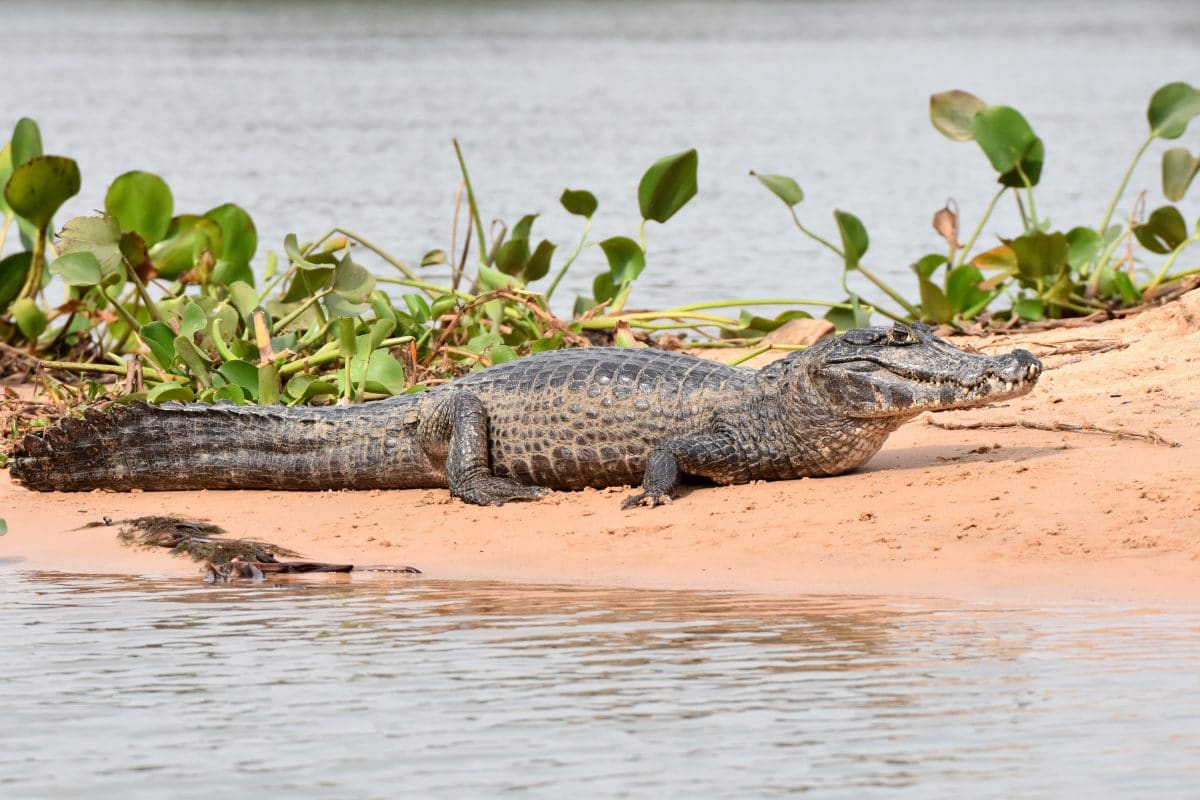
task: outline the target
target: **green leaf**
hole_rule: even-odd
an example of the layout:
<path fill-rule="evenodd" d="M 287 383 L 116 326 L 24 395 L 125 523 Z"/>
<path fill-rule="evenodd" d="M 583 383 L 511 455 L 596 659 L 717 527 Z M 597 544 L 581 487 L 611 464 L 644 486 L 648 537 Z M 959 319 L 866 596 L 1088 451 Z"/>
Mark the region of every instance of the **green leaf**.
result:
<path fill-rule="evenodd" d="M 99 284 L 103 277 L 100 264 L 93 252 L 81 251 L 63 255 L 54 260 L 49 266 L 49 273 L 62 276 L 64 283 L 70 286 L 90 287 Z"/>
<path fill-rule="evenodd" d="M 870 323 L 870 314 L 864 309 L 858 296 L 853 295 L 842 302 L 851 306 L 851 308 L 831 308 L 823 318 L 833 324 L 839 333 L 854 328 L 868 327 Z"/>
<path fill-rule="evenodd" d="M 28 273 L 32 260 L 32 253 L 28 251 L 22 251 L 11 255 L 0 261 L 0 315 L 4 312 L 20 292 Z"/>
<path fill-rule="evenodd" d="M 1037 185 L 1044 160 L 1044 146 L 1023 116 L 1013 108 L 1005 106 L 989 106 L 976 114 L 972 121 L 971 130 L 973 136 L 995 169 L 1000 174 L 999 183 L 1009 187 L 1025 187 L 1022 172 L 1031 185 Z"/>
<path fill-rule="evenodd" d="M 138 334 L 141 339 L 151 351 L 151 357 L 157 365 L 164 373 L 169 372 L 176 357 L 175 343 L 175 333 L 169 326 L 160 322 L 152 322 L 142 326 Z"/>
<path fill-rule="evenodd" d="M 261 405 L 272 405 L 278 402 L 280 394 L 280 389 L 277 364 L 269 363 L 258 366 L 258 393 L 256 399 Z"/>
<path fill-rule="evenodd" d="M 80 175 L 77 163 L 71 159 L 59 156 L 38 156 L 15 168 L 4 189 L 4 197 L 13 211 L 39 229 L 47 229 L 54 215 L 66 200 L 78 193 L 80 186 Z"/>
<path fill-rule="evenodd" d="M 964 264 L 950 271 L 946 280 L 946 299 L 953 314 L 961 316 L 966 314 L 968 310 L 988 299 L 989 293 L 978 288 L 983 281 L 983 276 L 979 269 L 969 264 Z"/>
<path fill-rule="evenodd" d="M 1139 242 L 1150 251 L 1159 254 L 1169 254 L 1188 239 L 1187 226 L 1180 212 L 1173 206 L 1164 206 L 1153 211 L 1146 222 L 1133 228 Z"/>
<path fill-rule="evenodd" d="M 794 207 L 803 201 L 804 196 L 801 188 L 795 180 L 789 177 L 780 175 L 761 174 L 751 170 L 750 175 L 756 177 L 758 181 L 779 198 L 789 207 Z"/>
<path fill-rule="evenodd" d="M 333 289 L 335 293 L 347 302 L 357 304 L 366 302 L 376 285 L 376 280 L 373 274 L 365 268 L 355 263 L 348 253 L 335 266 Z"/>
<path fill-rule="evenodd" d="M 952 90 L 932 95 L 930 99 L 930 119 L 935 129 L 951 140 L 958 141 L 970 141 L 973 137 L 972 126 L 975 116 L 988 106 L 985 102 L 971 93 L 959 90 Z"/>
<path fill-rule="evenodd" d="M 158 384 L 148 391 L 146 399 L 149 403 L 158 404 L 172 401 L 181 402 L 191 402 L 195 400 L 195 396 L 191 388 L 173 381 L 169 381 Z"/>
<path fill-rule="evenodd" d="M 180 326 L 180 335 L 190 339 L 196 333 L 205 329 L 207 325 L 207 318 L 205 313 L 201 307 L 194 302 L 189 302 L 184 306 Z"/>
<path fill-rule="evenodd" d="M 407 388 L 406 375 L 403 365 L 389 353 L 383 350 L 375 350 L 370 353 L 366 377 L 366 385 L 367 391 L 381 394 L 396 395 L 404 393 Z"/>
<path fill-rule="evenodd" d="M 334 385 L 308 374 L 302 373 L 291 378 L 288 382 L 284 393 L 295 403 L 307 402 L 315 397 L 325 395 L 337 395 L 338 391 Z"/>
<path fill-rule="evenodd" d="M 560 199 L 561 204 L 568 213 L 590 219 L 595 213 L 598 207 L 598 201 L 591 192 L 584 190 L 578 190 L 564 189 Z"/>
<path fill-rule="evenodd" d="M 1018 263 L 1016 253 L 1007 245 L 1003 244 L 992 249 L 979 254 L 971 259 L 971 264 L 982 270 L 997 270 L 1013 275 L 1018 274 Z"/>
<path fill-rule="evenodd" d="M 863 255 L 867 252 L 869 245 L 869 238 L 864 225 L 857 217 L 850 213 L 835 209 L 834 215 L 840 232 L 846 270 L 852 270 L 857 268 Z"/>
<path fill-rule="evenodd" d="M 1033 285 L 1059 276 L 1067 265 L 1068 245 L 1066 236 L 1060 232 L 1048 233 L 1037 231 L 1011 240 L 1003 240 L 1012 250 L 1016 258 L 1018 275 L 1026 284 Z"/>
<path fill-rule="evenodd" d="M 638 243 L 627 237 L 613 237 L 598 243 L 606 257 L 610 269 L 612 285 L 618 287 L 631 282 L 637 278 L 645 268 L 645 255 Z"/>
<path fill-rule="evenodd" d="M 445 251 L 440 249 L 435 249 L 427 252 L 423 255 L 420 261 L 420 267 L 426 267 L 448 263 L 448 257 Z"/>
<path fill-rule="evenodd" d="M 1117 270 L 1113 276 L 1113 281 L 1121 297 L 1124 304 L 1131 307 L 1137 305 L 1141 302 L 1142 294 L 1134 285 L 1132 280 L 1129 274 L 1122 270 Z"/>
<path fill-rule="evenodd" d="M 1103 245 L 1100 235 L 1092 228 L 1080 226 L 1069 231 L 1066 235 L 1068 246 L 1067 260 L 1072 269 L 1078 270 L 1090 262 L 1100 251 Z"/>
<path fill-rule="evenodd" d="M 257 291 L 245 282 L 237 281 L 230 284 L 227 289 L 230 300 L 243 321 L 249 322 L 251 313 L 259 306 L 259 297 Z"/>
<path fill-rule="evenodd" d="M 593 281 L 593 297 L 596 302 L 587 308 L 589 308 L 599 303 L 611 300 L 615 297 L 616 291 L 613 280 L 613 274 L 610 272 L 601 272 Z M 575 316 L 580 316 L 588 309 L 582 307 L 580 301 L 586 302 L 584 298 L 578 298 L 575 307 Z"/>
<path fill-rule="evenodd" d="M 2 518 L 0 518 L 0 536 L 4 536 L 8 533 L 8 529 L 6 521 Z"/>
<path fill-rule="evenodd" d="M 638 189 L 639 208 L 643 219 L 664 223 L 685 205 L 697 192 L 698 153 L 695 148 L 660 159 L 649 168 L 641 180 Z"/>
<path fill-rule="evenodd" d="M 511 238 L 516 239 L 528 239 L 531 233 L 532 226 L 538 215 L 536 214 L 530 214 L 522 217 L 513 228 L 511 234 Z"/>
<path fill-rule="evenodd" d="M 321 268 L 303 268 L 296 271 L 281 301 L 285 303 L 292 303 L 307 298 L 324 289 L 333 276 L 336 264 L 336 259 L 330 256 L 332 263 Z"/>
<path fill-rule="evenodd" d="M 58 235 L 57 248 L 60 256 L 84 252 L 92 254 L 97 260 L 105 283 L 110 283 L 125 276 L 125 262 L 120 245 L 122 234 L 118 221 L 110 216 L 74 217 L 66 223 Z"/>
<path fill-rule="evenodd" d="M 47 325 L 47 319 L 45 315 L 35 302 L 29 298 L 24 298 L 13 303 L 10 310 L 21 333 L 30 341 L 36 340 L 45 330 Z"/>
<path fill-rule="evenodd" d="M 430 313 L 431 318 L 436 319 L 449 312 L 457 306 L 457 298 L 453 295 L 447 294 L 434 299 L 431 304 Z"/>
<path fill-rule="evenodd" d="M 285 236 L 284 245 L 285 252 L 288 256 L 290 261 L 302 270 L 322 269 L 325 265 L 321 260 L 312 256 L 306 256 L 302 254 L 298 244 L 296 234 L 290 233 Z"/>
<path fill-rule="evenodd" d="M 429 320 L 431 316 L 431 308 L 429 304 L 423 296 L 415 294 L 404 294 L 403 299 L 412 317 L 419 323 L 423 323 Z"/>
<path fill-rule="evenodd" d="M 187 368 L 190 373 L 199 380 L 206 389 L 213 384 L 209 370 L 210 360 L 187 336 L 181 335 L 174 338 L 174 345 L 178 358 Z"/>
<path fill-rule="evenodd" d="M 196 215 L 181 215 L 172 219 L 165 237 L 150 248 L 149 256 L 157 272 L 164 278 L 175 279 L 192 269 L 205 249 L 216 257 L 222 254 L 222 239 L 220 226 L 212 220 Z"/>
<path fill-rule="evenodd" d="M 240 386 L 232 384 L 228 384 L 208 391 L 206 394 L 210 394 L 211 402 L 230 402 L 240 405 L 245 404 L 246 400 L 246 395 L 244 389 Z"/>
<path fill-rule="evenodd" d="M 528 283 L 541 279 L 547 275 L 550 269 L 552 257 L 556 246 L 544 238 L 537 246 L 533 253 L 529 258 L 522 273 L 522 278 Z"/>
<path fill-rule="evenodd" d="M 922 279 L 928 280 L 937 269 L 948 262 L 947 256 L 939 254 L 927 254 L 909 267 Z"/>
<path fill-rule="evenodd" d="M 26 163 L 34 158 L 40 157 L 44 154 L 40 130 L 36 122 L 29 118 L 20 118 L 16 124 L 11 139 L 11 163 L 14 168 Z"/>
<path fill-rule="evenodd" d="M 1045 312 L 1045 307 L 1043 301 L 1039 298 L 1022 297 L 1013 304 L 1013 310 L 1020 318 L 1029 321 L 1039 321 L 1044 318 Z"/>
<path fill-rule="evenodd" d="M 496 268 L 508 275 L 517 276 L 522 272 L 530 255 L 528 239 L 523 237 L 515 237 L 507 240 L 496 250 L 494 258 Z"/>
<path fill-rule="evenodd" d="M 477 278 L 480 284 L 484 289 L 489 291 L 498 289 L 515 288 L 520 288 L 521 282 L 513 276 L 507 275 L 496 269 L 481 265 L 477 268 Z"/>
<path fill-rule="evenodd" d="M 1185 82 L 1175 82 L 1160 87 L 1152 97 L 1147 110 L 1147 117 L 1151 131 L 1151 136 L 1166 139 L 1177 139 L 1184 133 L 1190 121 L 1200 113 L 1200 91 Z"/>
<path fill-rule="evenodd" d="M 164 238 L 170 225 L 174 209 L 172 192 L 162 178 L 149 172 L 132 171 L 122 174 L 111 183 L 105 198 L 105 211 L 111 216 L 116 218 L 122 230 L 137 232 L 149 247 Z"/>
<path fill-rule="evenodd" d="M 258 368 L 248 362 L 241 360 L 233 360 L 224 362 L 217 370 L 218 374 L 225 378 L 231 385 L 235 385 L 241 388 L 245 396 L 253 400 L 257 400 L 259 393 Z"/>
<path fill-rule="evenodd" d="M 257 250 L 257 233 L 253 220 L 245 210 L 235 204 L 227 203 L 207 211 L 203 216 L 215 222 L 219 227 L 221 232 L 222 248 L 221 257 L 236 267 L 241 268 L 249 265 Z M 253 281 L 244 281 L 252 285 Z"/>
<path fill-rule="evenodd" d="M 1187 148 L 1170 148 L 1163 154 L 1162 167 L 1162 182 L 1164 195 L 1170 200 L 1177 202 L 1183 198 L 1190 184 L 1200 170 L 1200 156 L 1193 158 Z"/>

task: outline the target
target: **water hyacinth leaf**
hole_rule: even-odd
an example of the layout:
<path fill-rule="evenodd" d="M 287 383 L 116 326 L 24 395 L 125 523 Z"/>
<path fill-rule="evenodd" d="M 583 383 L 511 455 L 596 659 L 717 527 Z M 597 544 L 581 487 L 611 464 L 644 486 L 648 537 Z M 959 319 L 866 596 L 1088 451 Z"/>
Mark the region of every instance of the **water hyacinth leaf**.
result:
<path fill-rule="evenodd" d="M 231 360 L 224 363 L 217 369 L 218 373 L 228 381 L 230 385 L 235 385 L 241 388 L 246 396 L 253 400 L 257 400 L 259 393 L 258 368 L 243 360 Z"/>
<path fill-rule="evenodd" d="M 527 283 L 541 279 L 549 273 L 552 259 L 556 246 L 544 238 L 537 246 L 529 258 L 523 271 L 522 277 Z"/>
<path fill-rule="evenodd" d="M 1017 274 L 1018 270 L 1017 256 L 1011 247 L 1003 244 L 979 254 L 970 260 L 971 264 L 982 270 L 998 270 L 1013 275 Z"/>
<path fill-rule="evenodd" d="M 222 402 L 231 403 L 242 405 L 246 403 L 246 395 L 244 390 L 241 386 L 233 384 L 228 384 L 204 393 L 209 397 L 201 397 L 202 401 L 207 400 L 216 403 Z"/>
<path fill-rule="evenodd" d="M 357 318 L 363 316 L 370 308 L 369 303 L 354 303 L 347 300 L 335 293 L 330 293 L 324 297 L 322 304 L 330 318 Z"/>
<path fill-rule="evenodd" d="M 593 282 L 593 297 L 596 302 L 588 306 L 584 298 L 577 298 L 575 306 L 575 317 L 580 316 L 596 304 L 612 300 L 616 295 L 612 272 L 604 272 L 597 275 Z"/>
<path fill-rule="evenodd" d="M 798 183 L 790 177 L 779 175 L 761 174 L 752 170 L 750 174 L 789 207 L 794 207 L 803 201 L 804 195 L 802 190 Z"/>
<path fill-rule="evenodd" d="M 850 213 L 835 209 L 834 214 L 840 234 L 846 270 L 856 269 L 869 247 L 869 238 L 865 227 L 859 218 Z"/>
<path fill-rule="evenodd" d="M 207 355 L 200 350 L 189 337 L 181 335 L 174 338 L 174 346 L 179 359 L 192 375 L 196 377 L 206 389 L 212 385 L 212 381 L 209 369 L 211 362 Z"/>
<path fill-rule="evenodd" d="M 175 381 L 168 381 L 159 384 L 148 391 L 146 398 L 149 403 L 158 404 L 169 402 L 191 402 L 195 400 L 195 395 L 191 388 Z"/>
<path fill-rule="evenodd" d="M 180 326 L 180 335 L 190 338 L 196 333 L 202 331 L 206 327 L 207 321 L 206 315 L 202 308 L 194 302 L 189 302 L 184 306 Z"/>
<path fill-rule="evenodd" d="M 66 200 L 78 193 L 81 183 L 80 174 L 77 163 L 71 159 L 59 156 L 38 156 L 14 168 L 13 172 L 4 188 L 4 196 L 11 209 L 38 229 L 47 229 L 54 215 Z"/>
<path fill-rule="evenodd" d="M 851 329 L 869 326 L 871 314 L 862 304 L 860 298 L 856 295 L 852 295 L 841 303 L 851 307 L 847 308 L 836 307 L 832 308 L 824 315 L 824 319 L 833 324 L 839 333 Z"/>
<path fill-rule="evenodd" d="M 202 216 L 215 222 L 220 227 L 222 238 L 222 247 L 221 258 L 238 267 L 248 266 L 257 251 L 257 232 L 253 220 L 245 210 L 233 203 L 226 203 L 208 211 Z"/>
<path fill-rule="evenodd" d="M 979 288 L 983 280 L 983 276 L 979 269 L 969 264 L 964 264 L 950 271 L 946 281 L 946 299 L 952 312 L 957 315 L 965 315 L 967 311 L 989 298 L 989 293 Z"/>
<path fill-rule="evenodd" d="M 20 118 L 15 126 L 11 138 L 11 154 L 12 164 L 14 168 L 44 154 L 39 125 L 31 118 Z"/>
<path fill-rule="evenodd" d="M 153 245 L 165 237 L 174 213 L 173 196 L 166 182 L 158 175 L 141 171 L 131 171 L 118 176 L 108 188 L 105 199 L 105 212 L 117 220 L 122 230 L 137 232 L 148 245 Z"/>
<path fill-rule="evenodd" d="M 1048 233 L 1037 231 L 1011 240 L 1003 240 L 1013 251 L 1017 260 L 1017 273 L 1024 282 L 1035 284 L 1060 275 L 1067 266 L 1068 243 L 1065 235 L 1060 232 Z"/>
<path fill-rule="evenodd" d="M 495 344 L 486 351 L 486 356 L 492 365 L 503 363 L 514 360 L 519 357 L 516 351 L 507 345 L 501 344 Z"/>
<path fill-rule="evenodd" d="M 335 266 L 329 265 L 319 269 L 309 268 L 298 270 L 293 277 L 284 295 L 281 299 L 282 303 L 292 303 L 310 297 L 325 288 L 333 276 Z"/>
<path fill-rule="evenodd" d="M 375 321 L 372 325 L 368 335 L 367 350 L 373 351 L 381 346 L 383 342 L 391 333 L 395 328 L 396 324 L 394 320 L 388 319 L 381 319 Z"/>
<path fill-rule="evenodd" d="M 1045 315 L 1045 307 L 1043 301 L 1039 298 L 1022 297 L 1013 303 L 1013 311 L 1022 319 L 1028 321 L 1039 321 L 1043 319 Z"/>
<path fill-rule="evenodd" d="M 496 268 L 505 274 L 515 276 L 519 275 L 523 270 L 530 255 L 528 239 L 523 237 L 514 237 L 504 242 L 495 252 L 494 261 Z"/>
<path fill-rule="evenodd" d="M 1185 82 L 1175 82 L 1160 87 L 1152 97 L 1147 110 L 1147 116 L 1152 136 L 1165 139 L 1177 139 L 1184 133 L 1190 121 L 1200 113 L 1200 91 Z"/>
<path fill-rule="evenodd" d="M 66 285 L 71 286 L 89 287 L 99 284 L 102 280 L 103 276 L 100 264 L 95 255 L 87 251 L 79 251 L 63 255 L 54 260 L 49 266 L 49 273 L 61 276 Z"/>
<path fill-rule="evenodd" d="M 1139 242 L 1150 251 L 1157 254 L 1168 254 L 1181 245 L 1188 237 L 1187 226 L 1181 214 L 1175 206 L 1164 206 L 1153 211 L 1145 223 L 1134 227 L 1134 232 Z"/>
<path fill-rule="evenodd" d="M 336 294 L 348 302 L 358 304 L 366 302 L 376 285 L 376 278 L 370 271 L 354 262 L 347 253 L 335 267 L 333 289 Z"/>
<path fill-rule="evenodd" d="M 1200 170 L 1200 156 L 1193 157 L 1186 148 L 1172 148 L 1163 153 L 1162 166 L 1162 183 L 1164 196 L 1169 200 L 1177 202 L 1183 198 L 1192 181 Z"/>
<path fill-rule="evenodd" d="M 435 249 L 427 252 L 423 255 L 420 261 L 420 267 L 426 267 L 445 264 L 448 264 L 448 257 L 444 250 L 439 249 Z"/>
<path fill-rule="evenodd" d="M 285 389 L 285 394 L 295 403 L 301 403 L 306 402 L 318 396 L 334 396 L 338 395 L 337 386 L 308 374 L 299 374 L 289 380 Z"/>
<path fill-rule="evenodd" d="M 448 294 L 434 299 L 431 304 L 430 314 L 432 319 L 437 319 L 453 310 L 457 306 L 458 300 L 454 295 Z"/>
<path fill-rule="evenodd" d="M 254 283 L 254 274 L 249 264 L 241 264 L 224 259 L 218 259 L 214 265 L 209 281 L 215 284 L 226 286 L 234 282 L 239 282 L 250 284 Z"/>
<path fill-rule="evenodd" d="M 236 281 L 228 285 L 227 290 L 230 300 L 240 316 L 244 321 L 249 322 L 251 313 L 259 306 L 259 297 L 257 291 L 246 282 Z"/>
<path fill-rule="evenodd" d="M 538 215 L 536 214 L 530 214 L 522 217 L 513 228 L 511 234 L 511 238 L 516 239 L 527 239 L 530 237 L 532 226 Z"/>
<path fill-rule="evenodd" d="M 614 237 L 601 241 L 599 244 L 606 257 L 609 265 L 612 285 L 616 287 L 632 282 L 639 276 L 646 266 L 645 255 L 638 243 L 627 237 Z"/>
<path fill-rule="evenodd" d="M 1142 294 L 1135 286 L 1129 274 L 1121 270 L 1117 270 L 1113 277 L 1113 281 L 1124 303 L 1128 306 L 1134 306 L 1141 302 Z"/>
<path fill-rule="evenodd" d="M 1093 228 L 1079 226 L 1069 231 L 1066 235 L 1068 246 L 1067 262 L 1072 268 L 1077 270 L 1091 262 L 1100 251 L 1103 244 L 1100 236 Z"/>
<path fill-rule="evenodd" d="M 24 298 L 15 302 L 10 306 L 10 311 L 18 328 L 27 340 L 32 341 L 37 339 L 45 330 L 47 326 L 47 319 L 44 313 L 32 299 Z"/>
<path fill-rule="evenodd" d="M 431 315 L 431 309 L 428 303 L 423 296 L 415 294 L 405 294 L 403 299 L 412 317 L 418 322 L 423 323 L 430 319 Z"/>
<path fill-rule="evenodd" d="M 943 290 L 928 279 L 919 279 L 919 286 L 921 321 L 928 323 L 943 323 L 948 322 L 954 317 L 950 305 Z"/>
<path fill-rule="evenodd" d="M 301 269 L 321 269 L 325 266 L 320 260 L 312 257 L 303 255 L 298 244 L 296 234 L 290 233 L 285 236 L 284 245 L 284 249 L 291 262 Z"/>
<path fill-rule="evenodd" d="M 697 192 L 698 153 L 694 148 L 683 152 L 662 158 L 649 168 L 639 183 L 638 193 L 639 207 L 643 219 L 664 223 L 684 206 Z"/>
<path fill-rule="evenodd" d="M 927 254 L 909 266 L 921 279 L 928 280 L 937 269 L 948 262 L 947 256 L 940 254 Z"/>
<path fill-rule="evenodd" d="M 60 256 L 80 252 L 90 252 L 97 260 L 106 283 L 115 276 L 124 276 L 125 268 L 124 259 L 120 246 L 122 235 L 119 224 L 114 218 L 107 216 L 74 217 L 66 223 L 58 235 L 57 248 Z"/>
<path fill-rule="evenodd" d="M 220 256 L 222 251 L 221 229 L 214 221 L 197 215 L 181 215 L 172 219 L 165 237 L 150 248 L 149 255 L 155 269 L 164 278 L 175 279 L 194 268 L 201 255 L 207 250 L 214 256 Z"/>
<path fill-rule="evenodd" d="M 972 125 L 976 115 L 988 106 L 985 102 L 971 93 L 959 90 L 951 90 L 932 95 L 930 99 L 930 120 L 936 130 L 953 141 L 968 141 L 974 138 Z"/>
<path fill-rule="evenodd" d="M 1023 187 L 1027 178 L 1030 185 L 1037 185 L 1044 160 L 1044 146 L 1020 112 L 1008 106 L 989 106 L 976 114 L 972 121 L 971 130 L 973 136 L 994 168 L 1000 174 L 999 183 L 1009 187 Z"/>
<path fill-rule="evenodd" d="M 152 358 L 160 369 L 165 372 L 169 371 L 176 357 L 175 342 L 175 333 L 170 327 L 161 322 L 152 322 L 142 326 L 138 334 L 143 343 L 150 349 Z"/>
<path fill-rule="evenodd" d="M 582 190 L 564 189 L 560 201 L 564 209 L 570 214 L 590 219 L 598 209 L 598 201 L 590 191 Z"/>
<path fill-rule="evenodd" d="M 370 353 L 366 375 L 366 391 L 382 394 L 395 395 L 402 394 L 407 388 L 406 374 L 403 365 L 388 352 L 381 350 L 375 350 Z"/>
<path fill-rule="evenodd" d="M 0 261 L 0 313 L 4 312 L 20 292 L 26 278 L 32 259 L 32 253 L 28 251 L 22 251 L 11 255 Z"/>
<path fill-rule="evenodd" d="M 477 268 L 477 278 L 481 286 L 486 290 L 490 291 L 500 289 L 521 288 L 522 284 L 515 276 L 508 275 L 496 269 L 482 265 Z"/>

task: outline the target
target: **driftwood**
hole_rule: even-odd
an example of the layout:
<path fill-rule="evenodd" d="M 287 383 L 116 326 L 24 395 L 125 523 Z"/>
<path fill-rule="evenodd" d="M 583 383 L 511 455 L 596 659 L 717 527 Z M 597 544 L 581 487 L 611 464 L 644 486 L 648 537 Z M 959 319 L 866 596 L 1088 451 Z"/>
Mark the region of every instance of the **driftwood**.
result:
<path fill-rule="evenodd" d="M 1021 428 L 1055 432 L 1072 432 L 1107 435 L 1117 439 L 1146 441 L 1156 445 L 1171 447 L 1182 446 L 1179 442 L 1167 439 L 1152 431 L 1141 433 L 1119 428 L 1110 428 L 1086 423 L 1078 424 L 1055 421 L 1045 422 L 1030 420 L 1011 420 L 965 423 L 941 422 L 927 417 L 926 424 L 945 430 L 991 430 L 1007 428 Z"/>

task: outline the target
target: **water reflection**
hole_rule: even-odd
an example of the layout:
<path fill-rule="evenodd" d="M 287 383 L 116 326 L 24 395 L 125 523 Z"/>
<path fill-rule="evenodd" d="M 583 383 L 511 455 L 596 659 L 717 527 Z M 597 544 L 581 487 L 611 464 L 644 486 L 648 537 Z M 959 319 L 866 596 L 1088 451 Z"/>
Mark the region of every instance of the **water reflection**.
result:
<path fill-rule="evenodd" d="M 199 796 L 233 780 L 241 790 L 334 797 L 545 795 L 761 796 L 810 789 L 856 797 L 887 787 L 916 787 L 924 794 L 1046 794 L 1082 782 L 1147 795 L 1200 787 L 1200 614 L 1065 609 L 1037 612 L 866 598 L 765 599 L 733 595 L 470 584 L 400 579 L 310 582 L 250 587 L 3 571 L 1 577 L 0 705 L 6 712 L 0 759 L 0 795 L 45 797 L 85 785 L 93 796 Z"/>

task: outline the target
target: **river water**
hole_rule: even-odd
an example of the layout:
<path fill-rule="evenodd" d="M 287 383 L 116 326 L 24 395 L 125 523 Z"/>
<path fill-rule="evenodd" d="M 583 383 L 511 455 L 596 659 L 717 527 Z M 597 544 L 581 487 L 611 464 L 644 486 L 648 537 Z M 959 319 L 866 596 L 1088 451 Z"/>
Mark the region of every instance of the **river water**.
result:
<path fill-rule="evenodd" d="M 1195 797 L 1200 795 L 1200 613 L 1073 607 L 1036 610 L 882 598 L 759 598 L 735 595 L 391 580 L 213 587 L 200 582 L 6 571 L 0 572 L 0 709 L 0 797 L 202 798 L 220 794 L 311 798 L 472 797 L 762 797 L 813 792 L 820 797 Z"/>
<path fill-rule="evenodd" d="M 994 175 L 975 143 L 952 143 L 934 132 L 928 121 L 928 95 L 956 87 L 1023 110 L 1048 150 L 1037 209 L 1059 226 L 1096 225 L 1127 164 L 1146 134 L 1145 108 L 1154 88 L 1174 80 L 1200 81 L 1200 4 L 1185 2 L 892 3 L 888 2 L 440 2 L 40 2 L 0 3 L 9 33 L 0 49 L 0 130 L 27 114 L 41 121 L 47 150 L 74 156 L 81 164 L 85 187 L 61 217 L 102 207 L 105 188 L 118 173 L 137 168 L 161 173 L 174 189 L 177 211 L 199 212 L 230 199 L 245 206 L 258 222 L 264 251 L 295 230 L 303 241 L 341 224 L 414 263 L 429 248 L 448 247 L 457 174 L 451 137 L 462 141 L 484 216 L 513 222 L 523 213 L 542 212 L 534 232 L 560 243 L 559 265 L 581 228 L 556 202 L 564 187 L 592 189 L 601 201 L 592 240 L 637 233 L 637 180 L 655 158 L 695 146 L 700 152 L 700 195 L 665 226 L 650 224 L 648 269 L 630 302 L 646 306 L 761 295 L 841 299 L 839 260 L 795 231 L 783 205 L 748 176 L 749 170 L 795 176 L 808 193 L 799 211 L 806 224 L 834 240 L 833 208 L 860 215 L 872 236 L 866 263 L 911 296 L 916 286 L 908 265 L 927 252 L 944 249 L 929 222 L 949 196 L 959 199 L 967 234 L 995 189 Z M 561 302 L 589 288 L 605 259 L 593 246 L 569 274 Z M 1130 185 L 1149 190 L 1150 209 L 1163 203 L 1158 176 L 1160 152 L 1174 142 L 1155 145 Z M 1016 205 L 1004 204 L 981 240 L 1020 233 Z M 1189 220 L 1200 214 L 1196 191 L 1182 206 Z M 1182 142 L 1196 150 L 1195 130 Z"/>
<path fill-rule="evenodd" d="M 223 588 L 183 582 L 25 572 L 17 561 L 0 567 L 0 797 L 205 797 L 224 792 L 290 797 L 648 796 L 893 795 L 929 797 L 1200 797 L 1200 612 L 1098 607 L 1024 609 L 887 598 L 760 599 L 725 595 L 452 584 L 427 579 Z M 177 211 L 200 211 L 232 199 L 253 213 L 265 248 L 343 224 L 410 261 L 448 242 L 457 171 L 449 139 L 461 138 L 486 217 L 543 212 L 536 229 L 568 249 L 580 227 L 556 205 L 564 186 L 594 190 L 602 204 L 592 239 L 637 231 L 636 180 L 656 157 L 695 145 L 701 153 L 700 196 L 665 227 L 649 226 L 649 267 L 631 302 L 652 307 L 722 297 L 840 295 L 837 264 L 793 230 L 783 207 L 746 175 L 749 169 L 794 175 L 806 189 L 802 219 L 829 236 L 835 206 L 861 215 L 872 235 L 866 262 L 910 292 L 909 262 L 939 246 L 928 220 L 951 195 L 972 222 L 994 189 L 990 169 L 973 144 L 951 144 L 929 128 L 928 94 L 955 87 L 1022 109 L 1048 146 L 1038 210 L 1064 225 L 1095 223 L 1145 130 L 1144 108 L 1154 88 L 1172 80 L 1200 81 L 1200 6 L 1194 3 L 593 3 L 43 2 L 2 3 L 0 130 L 27 114 L 41 121 L 47 150 L 79 159 L 85 187 L 60 218 L 100 208 L 110 179 L 132 167 L 159 172 L 173 185 Z M 589 247 L 563 293 L 585 291 L 604 259 Z M 1131 183 L 1158 205 L 1157 146 Z M 1009 207 L 986 235 L 1015 231 Z M 1200 213 L 1194 194 L 1182 207 L 1190 220 Z"/>

